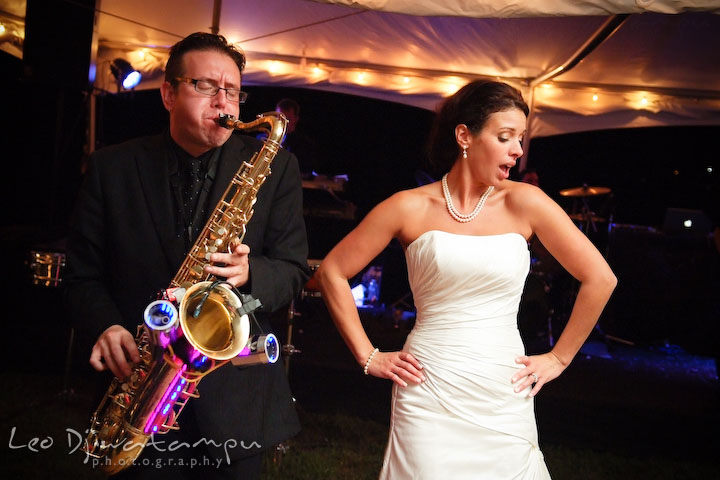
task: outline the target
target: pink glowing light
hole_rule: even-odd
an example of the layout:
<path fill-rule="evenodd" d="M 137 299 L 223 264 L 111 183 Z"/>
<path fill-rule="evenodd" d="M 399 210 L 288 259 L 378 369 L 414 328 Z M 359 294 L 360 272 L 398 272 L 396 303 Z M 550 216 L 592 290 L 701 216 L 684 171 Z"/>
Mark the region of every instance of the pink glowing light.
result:
<path fill-rule="evenodd" d="M 144 428 L 144 433 L 148 434 L 150 431 L 157 432 L 159 424 L 164 421 L 171 406 L 174 402 L 174 398 L 170 398 L 170 401 L 166 403 L 169 396 L 177 394 L 174 392 L 181 392 L 182 386 L 187 382 L 182 376 L 187 367 L 187 366 L 183 364 L 168 386 L 160 401 L 156 406 L 153 412 L 150 416 Z M 158 420 L 158 417 L 161 413 L 162 410 L 162 416 Z M 177 385 L 179 381 L 181 385 Z"/>

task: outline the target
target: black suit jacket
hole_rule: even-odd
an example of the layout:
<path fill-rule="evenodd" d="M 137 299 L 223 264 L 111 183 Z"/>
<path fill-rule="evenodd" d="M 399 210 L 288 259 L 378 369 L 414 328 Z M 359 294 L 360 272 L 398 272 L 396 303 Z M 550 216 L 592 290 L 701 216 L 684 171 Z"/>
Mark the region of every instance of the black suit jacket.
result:
<path fill-rule="evenodd" d="M 105 329 L 114 324 L 121 324 L 133 334 L 142 322 L 142 312 L 160 290 L 167 287 L 186 255 L 184 241 L 175 235 L 174 208 L 169 180 L 166 140 L 161 135 L 142 138 L 99 150 L 92 156 L 75 213 L 72 232 L 68 239 L 65 301 L 77 330 L 85 339 L 85 345 L 91 345 Z M 273 312 L 282 315 L 290 301 L 298 294 L 308 277 L 306 235 L 302 213 L 302 189 L 296 157 L 281 149 L 271 165 L 272 173 L 261 187 L 244 241 L 250 248 L 250 293 L 262 302 L 263 308 L 257 315 L 263 328 L 269 330 L 269 317 Z M 199 385 L 200 398 L 191 400 L 189 416 L 194 416 L 199 434 L 207 440 L 223 443 L 224 439 L 234 439 L 240 444 L 269 448 L 300 430 L 284 371 L 280 362 L 272 366 L 264 365 L 240 368 L 227 364 L 204 378 Z M 223 147 L 209 202 L 211 212 L 242 163 L 260 149 L 260 141 L 235 133 Z M 259 452 L 254 448 L 235 448 L 230 458 L 237 458 Z M 178 418 L 181 426 L 186 412 Z"/>

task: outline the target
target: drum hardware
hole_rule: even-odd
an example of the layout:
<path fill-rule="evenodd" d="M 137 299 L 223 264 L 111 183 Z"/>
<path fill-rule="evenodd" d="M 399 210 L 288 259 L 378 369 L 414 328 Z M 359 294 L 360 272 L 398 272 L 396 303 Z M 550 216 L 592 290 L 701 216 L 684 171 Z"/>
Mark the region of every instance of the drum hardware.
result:
<path fill-rule="evenodd" d="M 287 440 L 286 442 L 282 442 L 277 445 L 274 450 L 272 459 L 274 466 L 280 467 L 285 455 L 287 454 L 290 449 L 290 446 Z"/>
<path fill-rule="evenodd" d="M 586 220 L 585 216 L 581 213 L 574 213 L 569 215 L 570 218 L 577 221 L 584 221 Z M 601 217 L 594 214 L 594 212 L 590 212 L 591 216 L 591 220 L 594 222 L 604 222 L 607 220 L 603 217 Z"/>
<path fill-rule="evenodd" d="M 292 343 L 292 339 L 294 323 L 294 318 L 303 315 L 296 308 L 295 300 L 292 300 L 288 308 L 287 323 L 287 335 L 285 345 L 281 348 L 285 359 L 285 367 L 286 375 L 289 375 L 290 357 L 295 354 L 302 353 L 300 349 L 296 348 Z M 322 296 L 317 281 L 314 277 L 314 275 L 323 260 L 317 259 L 308 259 L 307 262 L 311 272 L 311 276 L 303 287 L 300 294 L 300 299 L 303 300 L 306 298 L 319 298 Z"/>
<path fill-rule="evenodd" d="M 596 222 L 603 222 L 605 219 L 596 215 L 591 209 L 588 202 L 588 197 L 610 194 L 612 189 L 605 187 L 591 187 L 584 183 L 583 186 L 558 191 L 561 196 L 579 198 L 581 202 L 581 209 L 579 213 L 574 213 L 570 215 L 571 218 L 580 222 L 580 228 L 587 235 L 591 227 L 593 232 L 597 232 Z"/>
<path fill-rule="evenodd" d="M 314 277 L 314 274 L 317 270 L 321 264 L 322 260 L 318 259 L 308 259 L 307 261 L 310 269 L 311 275 L 301 291 L 301 299 L 309 298 L 318 298 L 322 297 L 319 285 L 317 281 Z"/>
<path fill-rule="evenodd" d="M 606 187 L 591 187 L 586 184 L 585 183 L 582 187 L 578 187 L 560 190 L 559 194 L 562 196 L 571 197 L 585 197 L 592 196 L 603 195 L 611 193 L 611 189 Z"/>
<path fill-rule="evenodd" d="M 27 263 L 32 273 L 32 284 L 47 287 L 58 287 L 62 281 L 62 273 L 66 265 L 66 257 L 64 252 L 48 251 L 34 251 L 30 251 L 30 257 Z"/>
<path fill-rule="evenodd" d="M 29 253 L 29 259 L 25 262 L 31 270 L 32 276 L 32 284 L 38 286 L 54 288 L 59 287 L 62 282 L 62 274 L 66 266 L 66 256 L 64 252 L 60 251 L 49 251 L 31 250 Z M 75 330 L 71 325 L 68 334 L 68 338 L 63 375 L 63 380 L 62 389 L 58 392 L 56 396 L 68 399 L 74 395 L 74 390 L 70 384 L 70 377 L 72 368 L 73 350 L 75 338 Z"/>
<path fill-rule="evenodd" d="M 303 315 L 295 309 L 295 301 L 293 300 L 290 304 L 288 309 L 287 324 L 287 336 L 286 341 L 282 348 L 282 352 L 285 359 L 285 370 L 286 376 L 289 376 L 290 359 L 293 354 L 303 353 L 292 344 L 292 338 L 294 322 L 295 317 Z"/>

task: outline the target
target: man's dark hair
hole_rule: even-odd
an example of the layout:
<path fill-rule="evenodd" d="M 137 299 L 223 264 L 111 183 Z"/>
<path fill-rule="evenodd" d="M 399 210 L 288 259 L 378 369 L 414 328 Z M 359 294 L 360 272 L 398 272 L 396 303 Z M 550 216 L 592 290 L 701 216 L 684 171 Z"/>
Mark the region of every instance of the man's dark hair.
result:
<path fill-rule="evenodd" d="M 243 52 L 232 44 L 228 43 L 224 36 L 201 32 L 196 32 L 186 37 L 177 43 L 171 48 L 165 71 L 165 80 L 174 86 L 178 84 L 176 77 L 183 76 L 184 73 L 183 58 L 186 53 L 193 51 L 216 51 L 228 55 L 237 65 L 241 74 L 244 69 L 246 60 Z"/>
<path fill-rule="evenodd" d="M 276 109 L 287 110 L 292 110 L 298 117 L 300 113 L 300 106 L 298 102 L 292 99 L 288 98 L 284 98 L 278 101 L 276 105 Z"/>
<path fill-rule="evenodd" d="M 481 80 L 477 80 L 467 84 L 443 102 L 437 114 L 430 134 L 429 151 L 429 160 L 434 173 L 443 174 L 450 170 L 460 153 L 460 148 L 455 139 L 455 129 L 457 125 L 465 124 L 472 133 L 476 134 L 482 130 L 491 114 L 512 109 L 520 109 L 527 116 L 529 112 L 528 106 L 523 99 L 520 91 L 505 83 Z"/>

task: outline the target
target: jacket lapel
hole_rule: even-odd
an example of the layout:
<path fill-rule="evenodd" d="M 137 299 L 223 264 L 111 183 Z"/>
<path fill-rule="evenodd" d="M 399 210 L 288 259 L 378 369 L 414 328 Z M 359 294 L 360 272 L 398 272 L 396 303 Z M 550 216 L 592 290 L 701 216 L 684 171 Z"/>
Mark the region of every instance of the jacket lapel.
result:
<path fill-rule="evenodd" d="M 169 163 L 168 153 L 162 134 L 150 138 L 143 153 L 136 158 L 138 175 L 139 175 L 143 193 L 160 243 L 165 254 L 169 270 L 173 271 L 178 268 L 184 257 L 184 240 L 175 236 L 175 216 L 173 198 L 173 193 L 170 188 L 168 167 Z"/>

